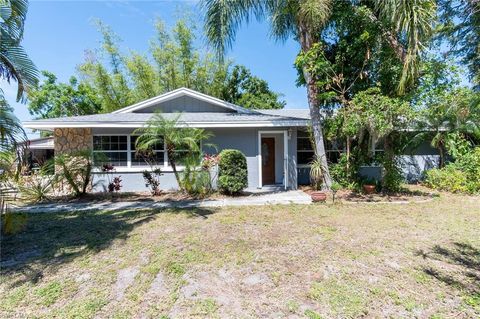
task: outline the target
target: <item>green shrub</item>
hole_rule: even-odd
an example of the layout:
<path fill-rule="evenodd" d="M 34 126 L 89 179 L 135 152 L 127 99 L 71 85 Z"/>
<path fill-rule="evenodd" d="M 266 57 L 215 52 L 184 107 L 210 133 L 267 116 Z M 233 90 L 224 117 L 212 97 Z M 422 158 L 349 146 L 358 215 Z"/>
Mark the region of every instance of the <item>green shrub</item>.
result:
<path fill-rule="evenodd" d="M 358 171 L 358 165 L 352 161 L 349 164 L 348 162 L 346 154 L 341 154 L 338 163 L 330 165 L 330 174 L 333 180 L 339 183 L 342 187 L 350 189 L 354 189 L 358 181 L 357 173 Z"/>
<path fill-rule="evenodd" d="M 426 172 L 426 177 L 425 181 L 426 185 L 434 189 L 443 190 L 453 192 L 467 192 L 467 177 L 465 173 L 458 169 L 453 165 L 448 165 L 441 169 L 432 169 Z"/>
<path fill-rule="evenodd" d="M 460 170 L 464 172 L 467 176 L 467 188 L 468 192 L 472 193 L 476 193 L 480 192 L 480 147 L 476 147 L 473 151 L 469 152 L 458 158 L 454 165 Z"/>
<path fill-rule="evenodd" d="M 237 194 L 248 186 L 248 178 L 246 156 L 238 150 L 228 149 L 222 151 L 220 154 L 219 168 L 218 187 L 221 192 L 231 195 Z"/>
<path fill-rule="evenodd" d="M 480 147 L 478 147 L 458 158 L 455 162 L 448 165 L 441 169 L 435 169 L 429 170 L 426 174 L 426 185 L 432 188 L 446 191 L 455 192 L 476 193 L 480 192 Z"/>

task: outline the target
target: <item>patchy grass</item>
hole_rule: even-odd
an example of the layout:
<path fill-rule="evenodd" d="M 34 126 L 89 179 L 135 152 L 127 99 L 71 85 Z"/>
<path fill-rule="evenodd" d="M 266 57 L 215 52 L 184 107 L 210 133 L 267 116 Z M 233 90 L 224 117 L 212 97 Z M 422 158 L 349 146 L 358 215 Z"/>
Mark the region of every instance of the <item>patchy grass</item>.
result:
<path fill-rule="evenodd" d="M 429 202 L 400 205 L 380 204 L 242 207 L 217 209 L 127 210 L 115 213 L 99 211 L 28 215 L 26 229 L 19 234 L 1 238 L 1 248 L 0 317 L 77 318 L 232 318 L 283 317 L 324 318 L 387 317 L 450 318 L 477 318 L 480 313 L 480 197 L 443 194 Z"/>

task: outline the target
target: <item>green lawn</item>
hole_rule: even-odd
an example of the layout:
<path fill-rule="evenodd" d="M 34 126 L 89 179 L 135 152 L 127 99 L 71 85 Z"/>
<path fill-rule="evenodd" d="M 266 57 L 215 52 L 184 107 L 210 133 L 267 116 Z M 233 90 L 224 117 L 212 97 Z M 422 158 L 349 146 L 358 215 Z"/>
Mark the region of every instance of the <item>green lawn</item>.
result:
<path fill-rule="evenodd" d="M 379 204 L 246 207 L 218 209 L 101 212 L 28 215 L 28 227 L 22 233 L 1 239 L 1 249 L 0 317 L 121 318 L 139 317 L 154 318 L 249 318 L 264 317 L 348 318 L 361 317 L 474 318 L 480 316 L 480 197 L 444 195 L 428 203 L 403 205 Z"/>

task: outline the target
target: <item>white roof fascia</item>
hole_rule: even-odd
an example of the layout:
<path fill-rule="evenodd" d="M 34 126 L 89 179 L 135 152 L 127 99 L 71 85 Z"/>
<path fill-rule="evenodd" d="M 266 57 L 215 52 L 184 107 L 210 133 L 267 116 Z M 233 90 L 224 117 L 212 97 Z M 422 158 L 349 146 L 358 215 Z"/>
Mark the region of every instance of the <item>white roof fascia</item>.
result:
<path fill-rule="evenodd" d="M 146 100 L 124 108 L 111 112 L 111 114 L 125 113 L 129 113 L 145 108 L 152 106 L 159 103 L 164 102 L 183 96 L 189 96 L 209 103 L 242 113 L 249 113 L 247 114 L 257 113 L 257 112 L 232 104 L 222 100 L 199 92 L 186 88 L 179 88 L 156 97 Z"/>
<path fill-rule="evenodd" d="M 214 128 L 243 127 L 282 127 L 286 126 L 297 127 L 301 127 L 308 126 L 310 121 L 308 120 L 280 120 L 278 121 L 264 121 L 242 122 L 238 121 L 232 122 L 183 122 L 179 123 L 178 127 Z M 137 128 L 144 127 L 146 123 L 144 122 L 91 122 L 69 122 L 66 121 L 62 122 L 44 122 L 40 123 L 36 122 L 23 122 L 23 127 L 28 128 L 42 130 L 53 130 L 53 128 Z"/>

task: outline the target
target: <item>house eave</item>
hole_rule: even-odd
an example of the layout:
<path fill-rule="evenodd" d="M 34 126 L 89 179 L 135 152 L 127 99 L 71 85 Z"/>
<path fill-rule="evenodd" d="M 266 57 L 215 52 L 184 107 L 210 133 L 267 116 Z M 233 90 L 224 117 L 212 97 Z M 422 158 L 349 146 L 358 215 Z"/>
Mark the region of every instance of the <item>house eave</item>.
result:
<path fill-rule="evenodd" d="M 276 121 L 266 121 L 244 122 L 189 122 L 179 123 L 178 127 L 210 128 L 220 128 L 265 127 L 304 127 L 309 125 L 309 120 L 280 120 Z M 52 130 L 55 128 L 140 128 L 145 126 L 145 122 L 116 122 L 112 123 L 102 122 L 70 122 L 66 121 L 60 122 L 44 122 L 40 123 L 31 121 L 33 122 L 23 122 L 23 126 L 26 128 L 41 130 Z"/>

